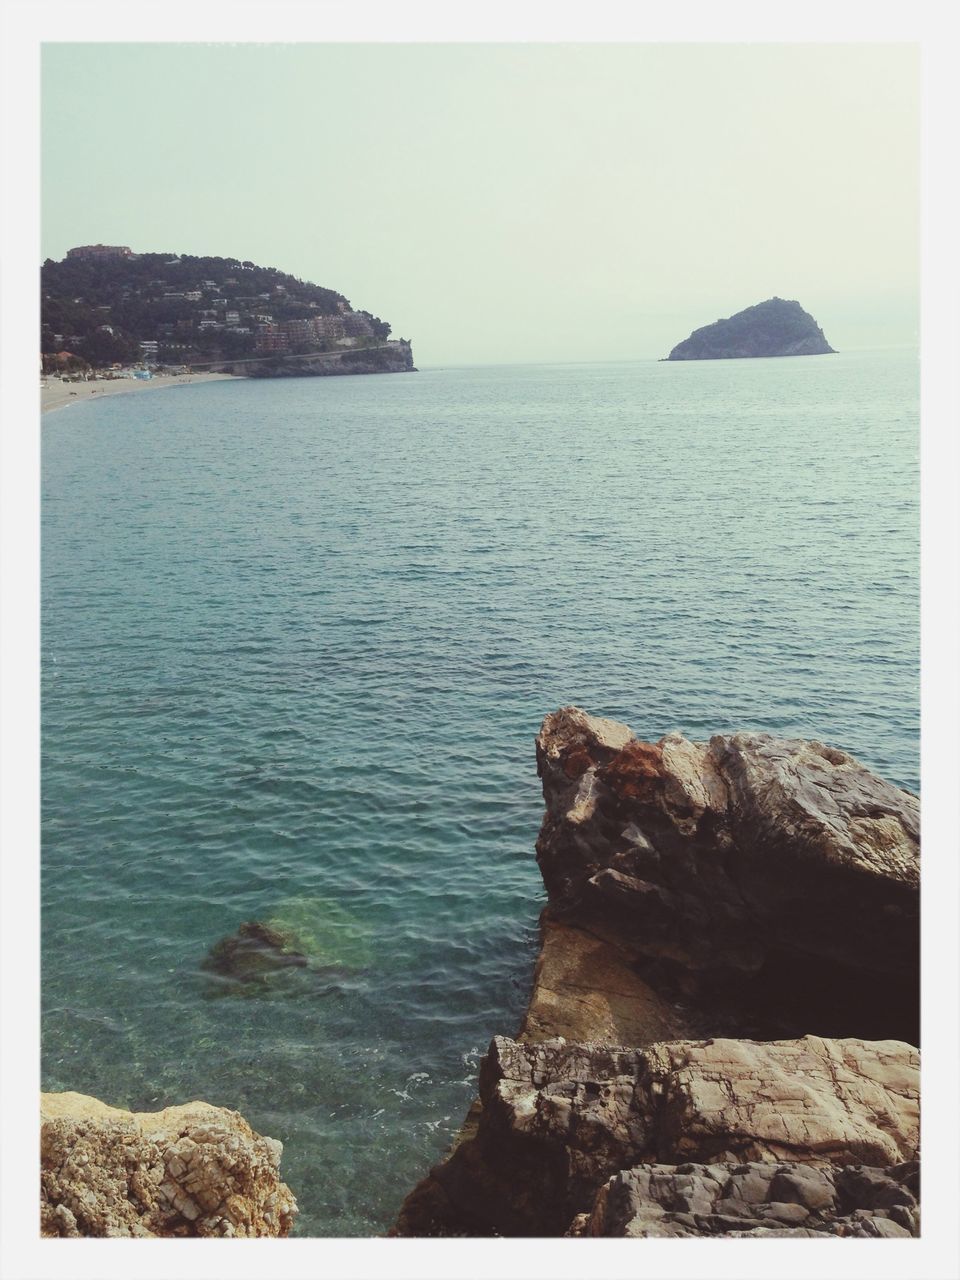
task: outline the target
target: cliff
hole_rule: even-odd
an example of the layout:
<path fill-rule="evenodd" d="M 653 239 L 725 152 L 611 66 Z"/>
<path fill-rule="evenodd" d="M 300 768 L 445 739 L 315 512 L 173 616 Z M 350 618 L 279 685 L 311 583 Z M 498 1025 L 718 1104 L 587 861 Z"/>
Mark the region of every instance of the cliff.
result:
<path fill-rule="evenodd" d="M 289 1235 L 297 1211 L 296 1200 L 278 1175 L 282 1144 L 256 1134 L 239 1114 L 200 1101 L 147 1113 L 131 1113 L 77 1093 L 41 1094 L 41 1234 L 50 1237 L 272 1237 Z"/>
<path fill-rule="evenodd" d="M 667 360 L 689 360 L 770 357 L 827 354 L 834 352 L 813 317 L 803 309 L 797 301 L 788 301 L 775 297 L 698 329 L 672 349 Z"/>
<path fill-rule="evenodd" d="M 254 359 L 217 361 L 195 367 L 255 378 L 319 376 L 338 376 L 360 374 L 415 372 L 410 341 L 404 340 L 386 342 L 374 347 L 350 349 L 341 351 L 300 355 L 277 355 Z"/>
<path fill-rule="evenodd" d="M 918 1233 L 918 801 L 877 777 L 849 755 L 819 743 L 750 734 L 721 735 L 699 745 L 671 733 L 657 743 L 639 742 L 625 726 L 567 708 L 547 717 L 536 740 L 546 808 L 536 852 L 548 893 L 530 1005 L 517 1037 L 496 1036 L 480 1069 L 479 1094 L 456 1147 L 406 1198 L 394 1235 L 783 1235 L 904 1236 Z"/>

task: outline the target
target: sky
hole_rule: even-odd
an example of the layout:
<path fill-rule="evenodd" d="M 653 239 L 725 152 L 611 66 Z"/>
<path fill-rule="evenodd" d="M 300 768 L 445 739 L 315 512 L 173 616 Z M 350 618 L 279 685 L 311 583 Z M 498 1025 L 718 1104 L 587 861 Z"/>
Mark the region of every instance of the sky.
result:
<path fill-rule="evenodd" d="M 45 44 L 42 57 L 42 256 L 61 259 L 70 246 L 96 242 L 126 244 L 134 250 L 219 255 L 252 260 L 334 289 L 393 324 L 393 335 L 411 338 L 419 365 L 661 358 L 694 328 L 773 296 L 798 299 L 839 350 L 915 342 L 919 269 L 919 54 L 909 44 L 72 44 Z"/>

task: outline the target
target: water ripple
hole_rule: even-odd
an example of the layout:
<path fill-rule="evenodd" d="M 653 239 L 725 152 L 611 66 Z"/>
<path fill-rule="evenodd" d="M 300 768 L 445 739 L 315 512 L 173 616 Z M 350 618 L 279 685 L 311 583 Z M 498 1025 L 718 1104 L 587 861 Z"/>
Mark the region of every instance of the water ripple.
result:
<path fill-rule="evenodd" d="M 472 1094 L 477 1060 L 494 1032 L 515 1029 L 525 1004 L 543 890 L 532 852 L 542 811 L 531 743 L 544 712 L 573 700 L 655 737 L 675 727 L 696 738 L 737 727 L 816 737 L 849 749 L 890 778 L 916 789 L 918 732 L 917 557 L 917 368 L 914 359 L 892 353 L 795 360 L 446 370 L 407 377 L 222 383 L 165 397 L 118 397 L 49 417 L 43 424 L 43 945 L 45 1086 L 89 1091 L 111 1102 L 147 1109 L 200 1097 L 234 1108 L 285 1143 L 284 1168 L 302 1203 L 301 1232 L 370 1235 L 386 1228 L 406 1191 L 443 1152 Z M 371 957 L 367 971 L 332 976 L 285 970 L 278 983 L 237 995 L 200 968 L 209 946 L 244 922 L 296 897 L 326 899 L 353 921 Z"/>

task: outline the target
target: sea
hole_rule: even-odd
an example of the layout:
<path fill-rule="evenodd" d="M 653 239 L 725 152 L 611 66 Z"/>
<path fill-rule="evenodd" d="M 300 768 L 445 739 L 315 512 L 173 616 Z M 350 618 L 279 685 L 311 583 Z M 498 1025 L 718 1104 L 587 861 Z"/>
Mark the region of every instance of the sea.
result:
<path fill-rule="evenodd" d="M 114 1105 L 145 1111 L 199 1099 L 239 1111 L 257 1131 L 283 1141 L 282 1173 L 301 1203 L 297 1235 L 370 1237 L 387 1231 L 405 1195 L 449 1147 L 475 1091 L 478 1064 L 494 1034 L 516 1032 L 528 997 L 544 893 L 533 850 L 543 811 L 533 741 L 544 714 L 569 703 L 625 722 L 650 741 L 675 728 L 695 740 L 739 729 L 815 738 L 849 751 L 894 783 L 919 789 L 918 352 L 904 349 L 785 359 L 438 367 L 400 375 L 223 382 L 106 398 L 48 414 L 42 422 L 42 898 L 43 1088 L 86 1092 Z M 250 920 L 291 926 L 308 962 L 239 975 L 210 963 L 210 951 Z"/>

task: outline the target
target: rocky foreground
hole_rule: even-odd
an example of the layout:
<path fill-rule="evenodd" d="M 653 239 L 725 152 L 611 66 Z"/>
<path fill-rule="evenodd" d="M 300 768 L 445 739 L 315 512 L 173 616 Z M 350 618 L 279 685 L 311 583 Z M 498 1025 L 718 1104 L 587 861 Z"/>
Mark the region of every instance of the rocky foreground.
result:
<path fill-rule="evenodd" d="M 200 1101 L 151 1113 L 131 1113 L 77 1093 L 41 1094 L 41 1233 L 47 1237 L 273 1237 L 289 1235 L 297 1211 L 296 1200 L 279 1175 L 281 1143 L 255 1134 L 239 1114 Z"/>
<path fill-rule="evenodd" d="M 638 741 L 627 727 L 568 707 L 546 718 L 536 744 L 547 809 L 536 851 L 550 899 L 541 919 L 542 945 L 527 1015 L 516 1039 L 496 1036 L 481 1067 L 478 1096 L 453 1152 L 408 1195 L 392 1234 L 412 1236 L 670 1236 L 817 1235 L 906 1237 L 918 1234 L 919 1149 L 918 956 L 919 810 L 917 798 L 877 778 L 851 756 L 822 744 L 753 734 L 722 735 L 698 745 L 672 733 L 655 744 Z"/>

